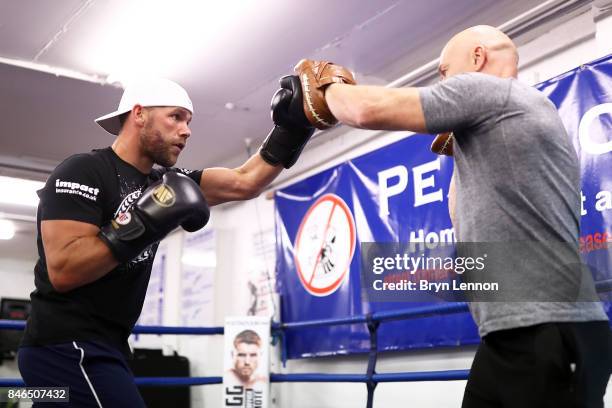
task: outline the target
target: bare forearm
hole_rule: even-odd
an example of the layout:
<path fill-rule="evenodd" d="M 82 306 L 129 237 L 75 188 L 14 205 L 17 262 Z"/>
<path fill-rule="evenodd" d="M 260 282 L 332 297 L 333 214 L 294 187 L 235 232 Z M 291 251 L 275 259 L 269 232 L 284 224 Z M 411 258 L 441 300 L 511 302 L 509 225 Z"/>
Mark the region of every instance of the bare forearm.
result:
<path fill-rule="evenodd" d="M 330 110 L 339 121 L 350 126 L 367 129 L 394 130 L 406 130 L 418 132 L 425 132 L 425 123 L 419 95 L 417 88 L 406 88 L 394 89 L 375 86 L 357 86 L 341 84 L 332 84 L 327 89 L 325 95 Z"/>
<path fill-rule="evenodd" d="M 65 292 L 95 281 L 103 277 L 118 265 L 107 245 L 96 236 L 78 237 L 59 251 L 55 256 L 53 262 L 48 261 L 48 268 L 52 283 L 58 292 Z"/>
<path fill-rule="evenodd" d="M 283 169 L 283 165 L 273 166 L 264 161 L 259 154 L 255 154 L 241 167 L 241 171 L 249 178 L 253 190 L 260 192 L 267 186 L 280 174 Z"/>
<path fill-rule="evenodd" d="M 222 168 L 210 168 L 204 170 L 201 181 L 201 188 L 209 205 L 212 206 L 231 201 L 237 201 L 250 199 L 259 195 L 264 188 L 268 185 L 279 175 L 283 168 L 281 165 L 277 166 L 273 166 L 265 162 L 258 153 L 249 158 L 242 166 L 234 169 Z"/>

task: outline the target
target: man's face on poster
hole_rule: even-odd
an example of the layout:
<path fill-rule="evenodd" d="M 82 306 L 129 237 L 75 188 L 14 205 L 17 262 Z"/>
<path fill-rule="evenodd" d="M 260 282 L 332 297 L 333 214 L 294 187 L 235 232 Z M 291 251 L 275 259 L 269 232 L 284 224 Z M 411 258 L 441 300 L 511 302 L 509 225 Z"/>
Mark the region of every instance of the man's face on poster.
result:
<path fill-rule="evenodd" d="M 259 353 L 260 348 L 257 344 L 239 343 L 234 350 L 234 370 L 238 376 L 246 380 L 248 380 L 256 370 L 258 365 Z"/>

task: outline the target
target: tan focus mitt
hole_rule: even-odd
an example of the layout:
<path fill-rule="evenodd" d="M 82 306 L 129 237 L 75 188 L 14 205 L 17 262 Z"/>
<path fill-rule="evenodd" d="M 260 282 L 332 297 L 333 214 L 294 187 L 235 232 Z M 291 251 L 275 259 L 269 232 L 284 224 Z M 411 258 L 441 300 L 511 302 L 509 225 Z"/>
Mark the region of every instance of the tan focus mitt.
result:
<path fill-rule="evenodd" d="M 302 86 L 304 111 L 309 122 L 315 127 L 319 129 L 326 129 L 335 125 L 338 121 L 331 112 L 325 99 L 325 88 L 333 83 L 356 84 L 353 74 L 347 69 L 343 67 L 327 61 L 316 61 L 303 59 L 295 66 L 294 70 L 297 74 L 300 80 Z"/>
<path fill-rule="evenodd" d="M 453 142 L 454 136 L 452 132 L 442 133 L 437 135 L 432 144 L 430 148 L 432 152 L 433 152 L 439 155 L 453 156 Z"/>

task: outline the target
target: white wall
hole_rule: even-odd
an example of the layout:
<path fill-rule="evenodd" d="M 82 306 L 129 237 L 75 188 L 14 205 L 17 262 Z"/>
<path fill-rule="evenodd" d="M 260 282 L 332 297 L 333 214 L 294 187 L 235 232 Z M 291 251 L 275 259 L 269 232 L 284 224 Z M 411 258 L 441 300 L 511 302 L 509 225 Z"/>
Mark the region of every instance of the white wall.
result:
<path fill-rule="evenodd" d="M 522 69 L 519 79 L 532 84 L 542 81 L 612 52 L 612 16 L 595 22 L 590 11 L 561 24 L 555 24 L 519 48 Z M 215 209 L 213 215 L 214 225 L 235 232 L 226 240 L 219 240 L 218 255 L 231 258 L 231 268 L 218 270 L 216 283 L 219 295 L 215 303 L 215 324 L 222 324 L 223 316 L 244 313 L 248 295 L 246 283 L 249 264 L 256 261 L 253 257 L 253 234 L 259 231 L 273 231 L 273 203 L 261 197 L 256 200 Z M 295 167 L 281 176 L 280 180 L 293 182 L 353 157 L 372 150 L 406 136 L 407 132 L 389 133 L 354 130 L 314 145 L 306 150 Z M 364 384 L 283 383 L 272 385 L 273 406 L 285 408 L 323 408 L 357 407 L 365 405 L 366 392 Z M 376 391 L 376 407 L 397 407 L 398 403 L 425 408 L 460 407 L 465 381 L 380 384 Z M 378 372 L 389 372 L 464 369 L 470 368 L 475 348 L 465 348 L 381 354 L 377 368 Z M 288 373 L 307 372 L 344 373 L 365 373 L 367 356 L 344 356 L 340 357 L 295 360 L 289 361 L 285 369 L 274 360 L 271 371 Z M 214 339 L 194 339 L 180 344 L 181 352 L 189 356 L 197 368 L 193 375 L 219 375 L 221 371 L 221 338 Z M 195 406 L 218 406 L 221 399 L 221 387 L 217 386 L 194 387 L 192 393 Z M 612 405 L 612 396 L 607 396 L 606 402 Z"/>
<path fill-rule="evenodd" d="M 255 200 L 212 210 L 211 222 L 205 227 L 215 231 L 217 254 L 217 266 L 214 278 L 215 295 L 213 318 L 203 326 L 223 326 L 225 317 L 245 315 L 250 305 L 250 295 L 246 281 L 257 279 L 253 274 L 254 270 L 267 269 L 271 276 L 274 272 L 274 258 L 260 259 L 254 255 L 261 233 L 273 236 L 273 201 L 260 197 Z M 146 348 L 162 348 L 166 354 L 176 351 L 190 359 L 192 376 L 220 376 L 223 371 L 223 336 L 168 336 L 140 335 L 138 341 L 131 340 L 132 346 Z M 178 230 L 163 241 L 159 249 L 167 252 L 164 297 L 163 325 L 181 325 L 180 317 L 181 307 L 181 249 L 184 233 Z M 222 400 L 222 388 L 219 384 L 191 388 L 192 403 L 194 407 L 204 406 L 209 407 L 219 406 Z M 271 371 L 280 372 L 280 368 L 274 367 Z"/>
<path fill-rule="evenodd" d="M 218 264 L 217 272 L 215 276 L 215 294 L 216 298 L 213 325 L 223 325 L 226 316 L 235 316 L 246 315 L 249 305 L 250 295 L 246 281 L 254 280 L 253 271 L 265 268 L 271 276 L 274 272 L 274 258 L 258 259 L 254 254 L 261 233 L 273 234 L 273 201 L 260 197 L 258 199 L 220 209 L 214 209 L 211 218 L 212 222 L 209 227 L 221 232 L 218 236 L 218 261 L 225 265 Z M 197 365 L 192 375 L 197 376 L 217 376 L 223 373 L 223 336 L 207 336 L 204 341 L 200 336 L 181 341 L 181 352 L 190 357 Z M 222 388 L 219 384 L 214 386 L 196 387 L 192 392 L 192 400 L 195 406 L 217 407 L 221 405 L 222 397 Z M 279 369 L 276 367 L 271 370 L 278 373 Z"/>
<path fill-rule="evenodd" d="M 31 260 L 22 260 L 5 258 L 0 260 L 0 298 L 14 298 L 29 299 L 29 295 L 34 288 L 34 275 L 33 270 L 35 262 Z M 19 378 L 20 375 L 15 361 L 4 361 L 0 366 L 0 378 Z"/>
<path fill-rule="evenodd" d="M 29 295 L 34 288 L 34 271 L 35 261 L 31 260 L 24 260 L 5 258 L 0 260 L 0 298 L 22 298 L 29 299 Z"/>

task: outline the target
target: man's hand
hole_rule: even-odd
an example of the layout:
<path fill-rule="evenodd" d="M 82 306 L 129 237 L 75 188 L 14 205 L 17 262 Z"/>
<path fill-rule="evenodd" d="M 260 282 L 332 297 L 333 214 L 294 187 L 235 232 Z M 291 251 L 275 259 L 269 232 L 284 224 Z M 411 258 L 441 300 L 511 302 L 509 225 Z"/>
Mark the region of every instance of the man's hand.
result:
<path fill-rule="evenodd" d="M 109 224 L 102 227 L 99 236 L 108 246 L 116 259 L 120 262 L 126 262 L 137 256 L 150 245 L 163 239 L 167 234 L 180 225 L 187 231 L 192 232 L 202 228 L 208 221 L 210 215 L 208 206 L 198 185 L 186 176 L 173 172 L 168 172 L 157 182 L 144 191 L 140 199 L 128 212 L 120 213 Z"/>
<path fill-rule="evenodd" d="M 301 88 L 303 92 L 303 110 L 309 122 L 318 129 L 326 129 L 335 125 L 338 121 L 331 112 L 325 99 L 325 91 L 326 87 L 333 83 L 356 84 L 353 74 L 347 69 L 343 67 L 327 61 L 316 61 L 303 59 L 295 66 L 294 70 L 297 74 L 301 83 Z"/>

